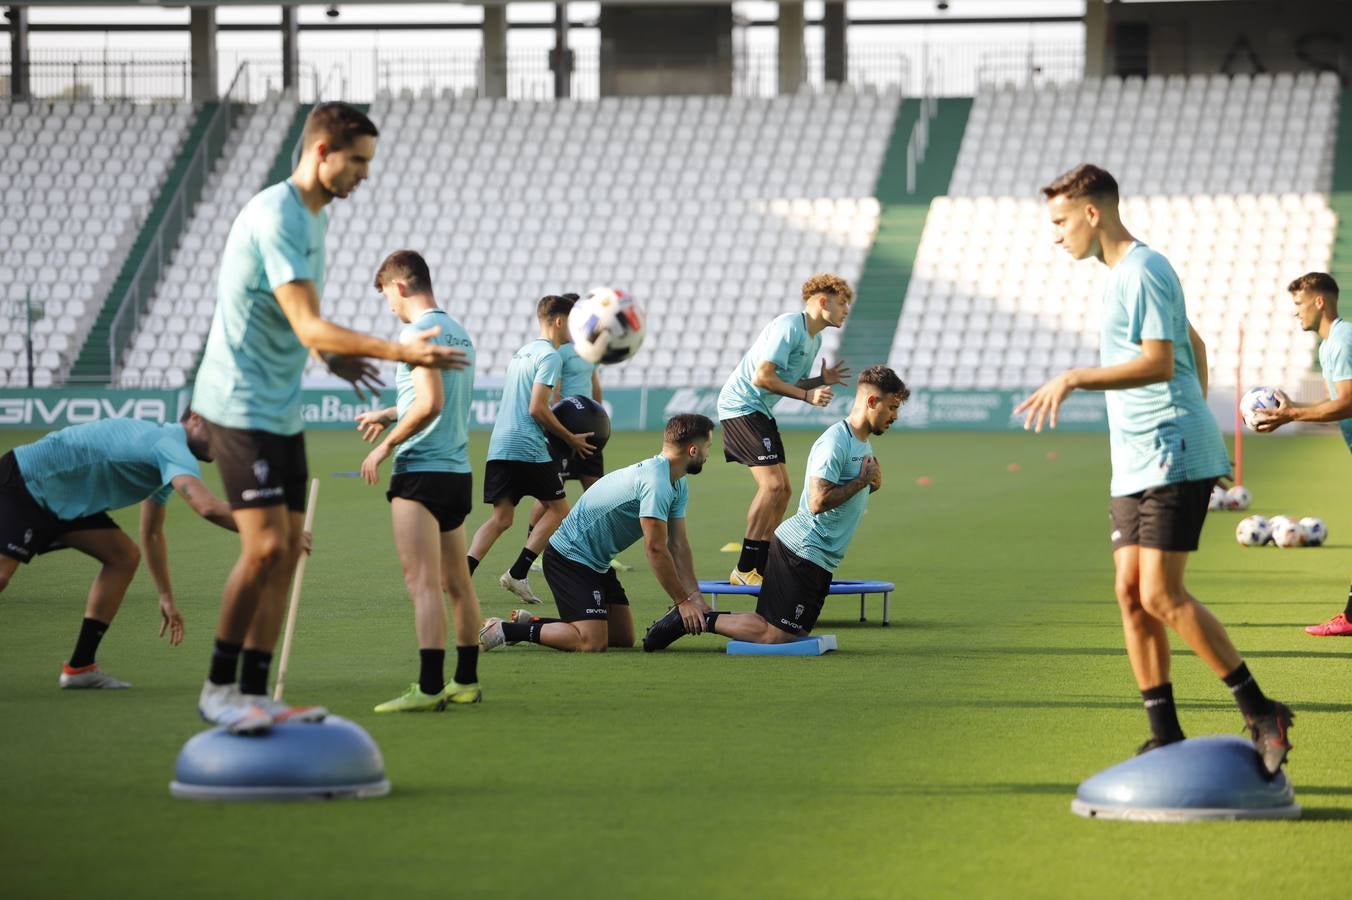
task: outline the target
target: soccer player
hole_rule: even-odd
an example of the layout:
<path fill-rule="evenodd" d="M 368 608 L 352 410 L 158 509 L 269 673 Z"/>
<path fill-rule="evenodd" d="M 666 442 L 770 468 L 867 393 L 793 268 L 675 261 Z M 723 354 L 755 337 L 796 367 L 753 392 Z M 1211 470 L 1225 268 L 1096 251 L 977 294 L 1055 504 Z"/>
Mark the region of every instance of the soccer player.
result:
<path fill-rule="evenodd" d="M 484 502 L 493 505 L 492 516 L 475 532 L 467 561 L 472 574 L 499 537 L 513 525 L 515 507 L 525 495 L 534 497 L 544 505 L 544 514 L 530 532 L 517 560 L 499 579 L 500 585 L 526 603 L 540 604 L 528 581 L 529 569 L 567 513 L 568 507 L 563 479 L 547 445 L 546 430 L 564 441 L 581 460 L 595 451 L 587 439 L 592 433 L 574 434 L 568 431 L 552 412 L 550 399 L 559 380 L 562 361 L 557 349 L 568 340 L 567 317 L 575 301 L 557 295 L 547 295 L 536 304 L 540 336 L 517 351 L 509 363 L 497 416 L 491 436 L 485 475 Z"/>
<path fill-rule="evenodd" d="M 1317 333 L 1321 339 L 1319 361 L 1329 392 L 1329 400 L 1313 404 L 1295 404 L 1284 395 L 1279 395 L 1280 405 L 1277 410 L 1260 410 L 1256 412 L 1256 431 L 1271 432 L 1292 421 L 1311 422 L 1338 422 L 1343 439 L 1352 451 L 1352 326 L 1338 315 L 1337 307 L 1339 291 L 1336 281 L 1326 273 L 1311 272 L 1292 281 L 1287 288 L 1294 300 L 1296 317 L 1304 331 Z M 1350 585 L 1345 609 L 1324 623 L 1305 627 L 1306 633 L 1317 636 L 1352 636 L 1352 585 Z"/>
<path fill-rule="evenodd" d="M 1087 163 L 1069 171 L 1043 189 L 1057 245 L 1076 259 L 1096 258 L 1111 269 L 1102 302 L 1101 367 L 1063 371 L 1019 404 L 1014 412 L 1026 415 L 1025 428 L 1055 427 L 1060 404 L 1076 389 L 1106 391 L 1112 467 L 1110 512 L 1116 588 L 1128 655 L 1149 719 L 1152 735 L 1137 751 L 1145 752 L 1183 739 L 1169 676 L 1170 649 L 1165 627 L 1172 628 L 1232 692 L 1268 774 L 1275 775 L 1287 757 L 1293 715 L 1286 705 L 1266 698 L 1218 619 L 1186 589 L 1183 578 L 1189 555 L 1197 549 L 1212 486 L 1231 469 L 1221 433 L 1205 402 L 1207 368 L 1204 344 L 1188 322 L 1181 282 L 1165 257 L 1132 237 L 1120 219 L 1118 185 L 1108 172 Z"/>
<path fill-rule="evenodd" d="M 236 217 L 223 252 L 215 312 L 195 386 L 193 407 L 207 420 L 211 444 L 241 538 L 241 554 L 226 582 L 209 674 L 198 701 L 202 718 L 240 734 L 266 731 L 276 720 L 314 721 L 326 715 L 321 707 L 292 708 L 264 697 L 273 648 L 283 619 L 286 593 L 299 555 L 308 474 L 301 413 L 301 382 L 308 350 L 320 354 L 332 371 L 360 388 L 374 383 L 374 369 L 364 356 L 438 368 L 462 368 L 467 362 L 462 349 L 429 343 L 436 330 L 421 332 L 410 342 L 392 343 L 340 327 L 320 316 L 320 301 L 325 279 L 326 206 L 336 198 L 347 198 L 367 176 L 379 134 L 374 124 L 356 108 L 338 102 L 318 104 L 305 120 L 299 164 L 289 178 L 256 194 Z"/>
<path fill-rule="evenodd" d="M 478 627 L 482 617 L 466 560 L 465 519 L 472 507 L 472 472 L 468 459 L 468 429 L 474 377 L 474 344 L 462 324 L 436 305 L 428 265 L 418 252 L 403 249 L 386 257 L 375 275 L 375 286 L 404 325 L 401 340 L 435 328 L 440 330 L 431 342 L 463 350 L 469 363 L 464 369 L 440 371 L 401 363 L 396 370 L 397 407 L 362 413 L 356 419 L 365 439 L 374 443 L 383 432 L 386 437 L 365 457 L 360 470 L 368 484 L 378 484 L 380 463 L 395 456 L 388 492 L 396 547 L 414 609 L 420 661 L 420 677 L 402 695 L 375 707 L 374 712 L 443 711 L 448 705 L 480 702 L 481 692 L 477 679 Z M 455 625 L 457 662 L 453 680 L 448 685 L 444 676 L 447 617 L 442 592 L 450 595 Z"/>
<path fill-rule="evenodd" d="M 747 514 L 747 529 L 739 559 L 729 579 L 732 584 L 753 585 L 761 583 L 773 533 L 785 515 L 791 494 L 783 443 L 771 410 L 778 397 L 787 397 L 824 408 L 834 397 L 829 385 L 846 383 L 849 371 L 841 361 L 831 367 L 823 360 L 819 376 L 807 378 L 822 342 L 821 333 L 827 327 L 841 328 L 848 314 L 854 291 L 844 279 L 832 274 L 815 274 L 802 285 L 803 311 L 780 315 L 764 328 L 721 389 L 717 406 L 726 460 L 750 467 L 757 488 Z"/>
<path fill-rule="evenodd" d="M 102 566 L 89 591 L 84 618 L 74 650 L 58 678 L 61 689 L 118 689 L 132 686 L 102 672 L 94 662 L 97 649 L 118 610 L 143 552 L 158 594 L 162 621 L 159 634 L 176 646 L 183 639 L 184 627 L 170 581 L 164 532 L 165 505 L 176 490 L 198 515 L 224 528 L 235 530 L 228 504 L 213 495 L 202 481 L 198 460 L 211 461 L 204 420 L 188 409 L 179 423 L 162 425 L 137 419 L 108 419 L 68 427 L 49 434 L 33 444 L 19 446 L 0 457 L 0 592 L 7 587 L 20 563 L 30 563 L 37 554 L 72 547 L 97 560 Z M 139 501 L 141 550 L 116 524 L 107 512 Z"/>
<path fill-rule="evenodd" d="M 870 494 L 882 488 L 882 474 L 868 438 L 884 434 L 896 420 L 900 406 L 909 399 L 909 390 L 893 370 L 880 364 L 861 372 L 850 416 L 828 428 L 812 445 L 797 513 L 777 527 L 772 540 L 755 612 L 733 613 L 706 610 L 702 630 L 743 641 L 768 644 L 791 642 L 809 634 L 816 624 L 836 570 L 864 514 Z M 674 608 L 650 626 L 642 644 L 645 651 L 662 650 L 687 632 L 695 633 L 685 612 Z"/>
<path fill-rule="evenodd" d="M 584 494 L 550 540 L 543 554 L 543 570 L 561 617 L 550 619 L 516 615 L 509 622 L 495 617 L 487 620 L 479 635 L 486 651 L 508 643 L 527 641 L 567 651 L 602 652 L 609 646 L 631 647 L 635 632 L 628 599 L 610 562 L 616 554 L 642 539 L 648 561 L 659 583 L 674 602 L 673 612 L 694 634 L 700 631 L 709 608 L 698 587 L 685 522 L 688 493 L 686 476 L 700 474 L 711 450 L 713 421 L 699 414 L 679 414 L 666 423 L 662 453 L 604 476 Z"/>
<path fill-rule="evenodd" d="M 551 406 L 566 397 L 587 396 L 599 405 L 603 402 L 603 394 L 600 382 L 597 364 L 590 363 L 578 355 L 572 341 L 568 339 L 556 349 L 561 359 L 559 381 L 551 398 Z M 561 474 L 565 482 L 578 479 L 584 492 L 604 474 L 603 450 L 598 449 L 585 459 L 574 457 L 571 453 L 557 458 Z M 532 510 L 530 525 L 532 531 L 544 513 L 544 505 L 537 500 Z M 562 294 L 562 298 L 576 302 L 580 298 L 578 294 Z M 538 559 L 531 568 L 540 568 Z"/>

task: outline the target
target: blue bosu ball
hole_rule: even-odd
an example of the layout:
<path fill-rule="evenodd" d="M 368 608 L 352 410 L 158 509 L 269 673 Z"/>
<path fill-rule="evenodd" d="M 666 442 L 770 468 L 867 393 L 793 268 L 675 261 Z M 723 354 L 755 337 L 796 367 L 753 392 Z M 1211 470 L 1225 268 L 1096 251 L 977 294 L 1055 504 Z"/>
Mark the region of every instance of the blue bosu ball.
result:
<path fill-rule="evenodd" d="M 1236 735 L 1219 735 L 1190 739 L 1165 746 L 1127 760 L 1089 777 L 1079 787 L 1071 811 L 1084 817 L 1149 821 L 1179 821 L 1299 818 L 1301 810 L 1294 797 L 1294 790 L 1283 771 L 1269 780 L 1252 742 Z"/>
<path fill-rule="evenodd" d="M 384 772 L 383 758 L 376 743 L 359 725 L 340 717 L 330 716 L 318 723 L 281 723 L 262 735 L 232 735 L 221 726 L 199 733 L 187 741 L 179 753 L 170 793 L 177 798 L 216 800 L 259 800 L 360 798 L 384 796 L 391 789 Z"/>

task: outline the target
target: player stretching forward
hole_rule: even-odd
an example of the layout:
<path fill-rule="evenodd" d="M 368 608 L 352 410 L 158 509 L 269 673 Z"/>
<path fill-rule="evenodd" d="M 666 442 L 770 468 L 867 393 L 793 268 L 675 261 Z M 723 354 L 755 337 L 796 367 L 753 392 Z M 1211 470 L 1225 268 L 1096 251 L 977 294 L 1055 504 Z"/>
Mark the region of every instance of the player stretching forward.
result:
<path fill-rule="evenodd" d="M 1258 410 L 1256 431 L 1270 432 L 1291 421 L 1314 422 L 1338 422 L 1344 440 L 1352 451 L 1352 325 L 1338 316 L 1337 308 L 1339 290 L 1335 280 L 1326 273 L 1309 273 L 1291 282 L 1288 288 L 1295 302 L 1295 315 L 1304 331 L 1317 333 L 1322 341 L 1319 348 L 1319 363 L 1328 387 L 1330 400 L 1315 404 L 1294 404 L 1282 396 L 1282 405 L 1275 411 Z M 1352 635 L 1352 585 L 1350 585 L 1345 609 L 1326 622 L 1306 627 L 1306 633 L 1317 636 L 1337 636 Z"/>
<path fill-rule="evenodd" d="M 792 493 L 783 443 L 771 410 L 779 395 L 823 407 L 832 402 L 831 384 L 845 384 L 849 372 L 842 362 L 828 367 L 824 359 L 818 377 L 806 378 L 821 346 L 823 329 L 843 326 L 854 294 L 847 282 L 833 274 L 816 274 L 801 286 L 805 310 L 781 315 L 765 327 L 723 386 L 717 404 L 726 460 L 749 466 L 758 488 L 747 513 L 747 530 L 739 560 L 729 579 L 732 584 L 753 585 L 761 583 L 774 531 L 784 517 Z"/>
<path fill-rule="evenodd" d="M 482 699 L 477 677 L 477 628 L 482 618 L 466 561 L 465 519 L 472 507 L 472 472 L 468 459 L 468 426 L 474 379 L 474 347 L 463 326 L 435 304 L 428 267 L 420 253 L 403 249 L 388 256 L 375 275 L 375 286 L 404 325 L 401 340 L 436 327 L 441 331 L 431 342 L 463 350 L 470 364 L 464 369 L 442 372 L 400 363 L 396 370 L 397 407 L 359 414 L 356 421 L 366 440 L 374 442 L 387 426 L 393 426 L 362 463 L 361 472 L 367 483 L 378 484 L 380 464 L 393 453 L 394 469 L 388 490 L 396 548 L 413 605 L 421 668 L 419 678 L 403 695 L 375 707 L 375 712 L 444 710 L 450 703 L 474 703 Z M 455 622 L 457 661 L 453 682 L 446 684 L 444 672 L 447 620 L 443 592 L 450 596 Z"/>
<path fill-rule="evenodd" d="M 820 613 L 832 579 L 865 512 L 869 495 L 882 487 L 881 470 L 867 439 L 884 434 L 896 420 L 900 406 L 909 399 L 909 390 L 892 369 L 878 364 L 865 370 L 858 378 L 858 388 L 850 416 L 827 429 L 814 443 L 809 454 L 804 484 L 797 513 L 779 526 L 773 537 L 755 612 L 740 613 L 706 612 L 703 630 L 744 641 L 769 644 L 793 641 L 810 634 Z M 642 643 L 645 651 L 662 650 L 690 630 L 685 612 L 674 608 L 650 627 Z"/>
<path fill-rule="evenodd" d="M 550 294 L 536 304 L 540 336 L 517 351 L 509 363 L 499 408 L 490 441 L 485 477 L 484 502 L 493 505 L 492 516 L 475 532 L 467 560 L 472 574 L 498 538 L 512 526 L 515 508 L 524 496 L 533 496 L 543 504 L 544 512 L 512 567 L 499 578 L 499 584 L 524 602 L 535 604 L 542 602 L 528 584 L 529 569 L 567 513 L 568 505 L 563 480 L 546 442 L 546 430 L 566 442 L 578 457 L 584 459 L 595 450 L 585 439 L 591 435 L 570 433 L 551 411 L 550 398 L 560 377 L 561 360 L 557 349 L 568 340 L 567 319 L 575 301 Z"/>
<path fill-rule="evenodd" d="M 1101 367 L 1069 370 L 1048 382 L 1016 407 L 1015 413 L 1026 413 L 1025 428 L 1055 427 L 1060 404 L 1074 389 L 1106 391 L 1112 466 L 1110 513 L 1116 584 L 1128 655 L 1149 718 L 1152 735 L 1137 751 L 1142 753 L 1183 739 L 1170 683 L 1170 649 L 1165 626 L 1171 627 L 1229 688 L 1243 714 L 1267 772 L 1275 776 L 1288 754 L 1292 711 L 1264 695 L 1218 619 L 1185 588 L 1184 573 L 1189 554 L 1197 550 L 1212 487 L 1230 468 L 1221 433 L 1205 402 L 1206 348 L 1188 322 L 1181 283 L 1164 256 L 1135 240 L 1119 219 L 1117 183 L 1106 170 L 1083 164 L 1043 188 L 1057 244 L 1077 260 L 1094 257 L 1111 269 L 1103 300 Z"/>
<path fill-rule="evenodd" d="M 561 619 L 515 617 L 510 623 L 494 617 L 485 622 L 479 638 L 486 651 L 508 643 L 529 641 L 562 650 L 601 652 L 609 646 L 631 647 L 635 636 L 629 601 L 610 563 L 614 556 L 642 538 L 648 561 L 659 583 L 675 603 L 672 614 L 695 634 L 701 630 L 708 608 L 698 587 L 685 524 L 688 489 L 685 476 L 701 473 L 712 444 L 713 422 L 700 414 L 681 414 L 666 422 L 662 453 L 606 475 L 579 499 L 578 505 L 568 514 L 544 551 L 543 568 Z"/>
<path fill-rule="evenodd" d="M 360 357 L 373 357 L 438 368 L 459 368 L 467 362 L 461 349 L 426 343 L 436 330 L 423 331 L 409 343 L 391 343 L 338 326 L 321 317 L 319 307 L 325 276 L 326 207 L 334 198 L 346 198 L 365 179 L 376 149 L 377 129 L 363 113 L 341 102 L 316 105 L 304 125 L 302 154 L 292 177 L 253 196 L 234 221 L 223 253 L 216 308 L 195 387 L 193 407 L 207 420 L 211 442 L 241 538 L 241 554 L 226 582 L 209 675 L 199 699 L 201 717 L 241 734 L 263 731 L 279 720 L 316 720 L 326 715 L 322 707 L 295 709 L 264 698 L 272 653 L 284 615 L 285 596 L 299 555 L 308 474 L 300 399 L 307 349 L 321 354 L 333 372 L 359 387 L 374 382 L 374 368 Z"/>
<path fill-rule="evenodd" d="M 120 606 L 137 568 L 141 552 L 106 512 L 140 501 L 140 539 L 159 598 L 162 637 L 168 629 L 170 644 L 180 644 L 184 628 L 170 582 L 164 533 L 165 504 L 176 489 L 197 514 L 224 528 L 235 530 L 228 504 L 214 496 L 202 481 L 198 460 L 210 461 L 205 422 L 189 410 L 178 424 L 161 425 L 137 419 L 112 419 L 76 425 L 51 433 L 35 443 L 19 446 L 0 457 L 0 592 L 6 588 L 20 563 L 30 563 L 34 555 L 70 546 L 103 564 L 89 591 L 84 618 L 74 650 L 59 678 L 60 688 L 128 688 L 132 685 L 104 674 L 95 663 L 96 649 Z"/>

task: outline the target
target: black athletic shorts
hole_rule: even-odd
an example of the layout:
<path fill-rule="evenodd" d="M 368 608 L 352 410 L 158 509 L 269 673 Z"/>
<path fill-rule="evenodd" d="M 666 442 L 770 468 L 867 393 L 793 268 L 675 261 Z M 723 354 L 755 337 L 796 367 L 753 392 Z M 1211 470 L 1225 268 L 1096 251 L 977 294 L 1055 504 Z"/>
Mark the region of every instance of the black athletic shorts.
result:
<path fill-rule="evenodd" d="M 262 430 L 228 428 L 207 421 L 210 449 L 221 475 L 227 499 L 233 509 L 270 507 L 284 503 L 292 512 L 303 512 L 305 508 L 308 473 L 303 432 L 292 435 L 280 435 Z"/>
<path fill-rule="evenodd" d="M 786 463 L 786 455 L 782 439 L 775 420 L 759 412 L 720 421 L 726 462 L 737 462 L 750 467 L 779 465 Z"/>
<path fill-rule="evenodd" d="M 566 622 L 585 620 L 607 620 L 609 605 L 629 605 L 629 600 L 612 567 L 602 574 L 565 557 L 550 544 L 546 548 L 542 557 L 543 573 L 553 595 L 560 618 Z"/>
<path fill-rule="evenodd" d="M 66 546 L 60 539 L 65 533 L 92 530 L 117 529 L 117 525 L 105 511 L 73 520 L 62 520 L 36 502 L 28 490 L 14 454 L 11 450 L 0 457 L 0 554 L 28 564 L 35 555 L 60 549 Z"/>
<path fill-rule="evenodd" d="M 1209 501 L 1216 479 L 1207 479 L 1163 485 L 1130 495 L 1110 498 L 1111 539 L 1113 550 L 1133 545 L 1172 552 L 1193 552 L 1198 549 L 1200 535 L 1208 510 Z"/>
<path fill-rule="evenodd" d="M 565 480 L 579 480 L 584 477 L 590 477 L 598 479 L 604 475 L 603 451 L 597 451 L 585 458 L 581 458 L 571 453 L 561 456 L 555 456 L 559 469 L 560 476 Z"/>
<path fill-rule="evenodd" d="M 420 503 L 435 517 L 442 533 L 453 531 L 462 525 L 472 508 L 472 473 L 434 472 L 405 472 L 392 475 L 386 495 L 390 502 L 397 497 Z"/>
<path fill-rule="evenodd" d="M 509 498 L 514 506 L 526 495 L 546 501 L 564 498 L 566 494 L 563 480 L 556 462 L 539 463 L 510 460 L 488 460 L 486 466 L 483 498 L 485 503 L 494 504 L 500 499 Z"/>
<path fill-rule="evenodd" d="M 766 568 L 757 603 L 756 612 L 771 624 L 793 635 L 805 636 L 815 627 L 833 578 L 831 572 L 788 551 L 777 538 L 772 536 Z"/>

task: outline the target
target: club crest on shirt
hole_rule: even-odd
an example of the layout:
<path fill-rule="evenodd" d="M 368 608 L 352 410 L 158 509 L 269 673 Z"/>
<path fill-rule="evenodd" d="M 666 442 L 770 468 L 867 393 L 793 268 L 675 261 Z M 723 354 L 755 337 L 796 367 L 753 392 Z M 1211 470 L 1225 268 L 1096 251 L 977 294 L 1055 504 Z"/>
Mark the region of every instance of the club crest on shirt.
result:
<path fill-rule="evenodd" d="M 259 485 L 266 485 L 267 483 L 270 470 L 267 460 L 257 460 L 252 463 L 252 470 L 256 480 Z"/>

